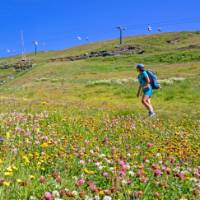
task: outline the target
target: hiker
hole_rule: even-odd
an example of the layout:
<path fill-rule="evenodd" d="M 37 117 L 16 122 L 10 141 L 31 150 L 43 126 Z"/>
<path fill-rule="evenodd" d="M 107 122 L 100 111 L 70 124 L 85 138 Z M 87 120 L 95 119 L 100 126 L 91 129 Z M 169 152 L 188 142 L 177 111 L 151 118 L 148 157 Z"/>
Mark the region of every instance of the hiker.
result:
<path fill-rule="evenodd" d="M 147 72 L 146 72 L 143 64 L 137 64 L 137 66 L 136 67 L 139 74 L 138 77 L 139 84 L 140 84 L 138 89 L 137 96 L 138 98 L 140 95 L 142 89 L 143 91 L 142 104 L 146 107 L 149 112 L 149 117 L 151 117 L 155 116 L 155 113 L 153 107 L 151 103 L 151 98 L 153 91 L 152 87 L 150 83 L 150 79 Z"/>

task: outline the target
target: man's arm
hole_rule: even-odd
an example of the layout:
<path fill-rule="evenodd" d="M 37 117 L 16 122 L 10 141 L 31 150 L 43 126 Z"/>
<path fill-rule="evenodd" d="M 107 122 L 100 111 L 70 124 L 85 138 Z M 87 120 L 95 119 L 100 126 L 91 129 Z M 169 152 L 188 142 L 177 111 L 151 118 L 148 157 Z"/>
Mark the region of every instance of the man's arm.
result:
<path fill-rule="evenodd" d="M 150 83 L 150 80 L 148 76 L 146 78 L 145 76 L 146 84 L 142 87 L 144 88 L 148 88 Z"/>
<path fill-rule="evenodd" d="M 140 95 L 141 89 L 142 88 L 141 85 L 138 87 L 137 97 L 141 96 Z"/>

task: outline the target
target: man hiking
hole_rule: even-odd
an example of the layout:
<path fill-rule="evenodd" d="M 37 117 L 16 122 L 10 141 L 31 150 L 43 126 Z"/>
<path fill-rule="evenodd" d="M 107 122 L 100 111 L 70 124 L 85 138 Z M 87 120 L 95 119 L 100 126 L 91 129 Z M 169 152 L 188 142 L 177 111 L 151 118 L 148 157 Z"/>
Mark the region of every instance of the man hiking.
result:
<path fill-rule="evenodd" d="M 143 64 L 137 64 L 137 66 L 136 67 L 139 74 L 138 77 L 139 84 L 140 84 L 138 89 L 137 96 L 138 97 L 140 96 L 141 90 L 143 90 L 142 103 L 147 109 L 149 112 L 149 117 L 151 117 L 155 116 L 155 113 L 153 107 L 151 103 L 151 98 L 153 91 L 152 87 L 150 83 L 150 79 L 147 72 L 146 72 Z"/>

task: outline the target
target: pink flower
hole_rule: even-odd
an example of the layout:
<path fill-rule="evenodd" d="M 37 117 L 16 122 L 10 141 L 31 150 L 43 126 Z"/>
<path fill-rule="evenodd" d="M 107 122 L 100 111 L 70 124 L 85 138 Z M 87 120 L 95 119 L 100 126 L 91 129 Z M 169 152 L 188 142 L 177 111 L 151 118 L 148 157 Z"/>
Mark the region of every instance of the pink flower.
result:
<path fill-rule="evenodd" d="M 140 170 L 136 173 L 136 177 L 141 177 L 145 176 L 145 174 L 144 170 Z"/>
<path fill-rule="evenodd" d="M 122 166 L 122 170 L 126 171 L 127 170 L 131 167 L 128 167 L 130 166 L 124 165 Z"/>
<path fill-rule="evenodd" d="M 94 183 L 89 181 L 88 183 L 87 183 L 89 187 L 92 192 L 97 192 L 98 190 L 95 184 Z"/>
<path fill-rule="evenodd" d="M 153 170 L 161 169 L 159 168 L 161 167 L 157 164 L 152 164 L 152 166 L 151 166 Z"/>
<path fill-rule="evenodd" d="M 155 145 L 152 143 L 148 143 L 147 146 L 149 148 L 153 147 Z"/>
<path fill-rule="evenodd" d="M 119 162 L 120 166 L 125 166 L 127 164 L 123 161 L 121 161 Z"/>
<path fill-rule="evenodd" d="M 103 176 L 106 177 L 108 177 L 109 173 L 108 175 L 108 172 L 103 172 Z"/>
<path fill-rule="evenodd" d="M 143 176 L 139 178 L 140 182 L 145 183 L 147 183 L 149 179 L 147 177 Z"/>
<path fill-rule="evenodd" d="M 174 157 L 171 156 L 168 158 L 172 165 L 173 164 L 174 164 L 176 160 Z"/>
<path fill-rule="evenodd" d="M 124 170 L 122 170 L 119 172 L 120 176 L 124 176 L 126 173 L 126 171 Z"/>
<path fill-rule="evenodd" d="M 185 178 L 185 174 L 182 172 L 178 172 L 180 173 L 175 173 L 174 175 L 182 180 L 186 179 Z"/>
<path fill-rule="evenodd" d="M 128 185 L 131 185 L 132 184 L 132 180 L 129 179 L 127 182 Z"/>
<path fill-rule="evenodd" d="M 88 145 L 90 142 L 87 140 L 85 140 L 85 144 Z"/>
<path fill-rule="evenodd" d="M 171 169 L 168 167 L 165 168 L 167 169 L 163 170 L 169 175 L 171 173 Z"/>
<path fill-rule="evenodd" d="M 78 180 L 76 184 L 78 186 L 82 186 L 85 182 L 86 181 L 82 178 Z"/>
<path fill-rule="evenodd" d="M 162 175 L 162 171 L 160 169 L 156 169 L 154 172 L 154 176 L 161 176 Z"/>
<path fill-rule="evenodd" d="M 53 200 L 52 194 L 49 192 L 45 192 L 44 197 L 45 200 Z"/>
<path fill-rule="evenodd" d="M 142 191 L 136 191 L 134 194 L 135 198 L 139 198 L 143 193 Z"/>
<path fill-rule="evenodd" d="M 109 144 L 109 138 L 107 137 L 105 137 L 103 141 L 104 144 Z"/>
<path fill-rule="evenodd" d="M 194 175 L 198 177 L 200 177 L 200 166 L 198 166 L 194 171 Z"/>

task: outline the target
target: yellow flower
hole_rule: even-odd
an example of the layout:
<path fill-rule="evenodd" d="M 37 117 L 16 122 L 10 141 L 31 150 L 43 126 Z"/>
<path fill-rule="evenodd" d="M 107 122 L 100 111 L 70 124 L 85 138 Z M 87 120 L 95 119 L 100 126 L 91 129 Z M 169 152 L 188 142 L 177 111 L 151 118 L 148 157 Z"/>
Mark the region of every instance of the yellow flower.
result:
<path fill-rule="evenodd" d="M 104 191 L 101 190 L 99 193 L 100 196 L 103 196 L 104 195 Z"/>
<path fill-rule="evenodd" d="M 44 101 L 40 103 L 43 105 L 47 105 L 49 103 L 45 101 Z"/>
<path fill-rule="evenodd" d="M 13 171 L 11 166 L 10 165 L 7 169 L 8 172 L 12 172 Z"/>
<path fill-rule="evenodd" d="M 27 154 L 30 156 L 28 157 L 31 157 L 32 159 L 33 155 L 32 153 Z"/>
<path fill-rule="evenodd" d="M 23 181 L 21 179 L 17 179 L 17 183 L 22 183 Z"/>
<path fill-rule="evenodd" d="M 3 185 L 8 187 L 9 185 L 10 187 L 10 182 L 6 181 L 5 182 L 4 180 Z"/>
<path fill-rule="evenodd" d="M 85 173 L 91 175 L 95 174 L 95 172 L 93 171 L 91 171 L 86 168 L 84 170 Z"/>
<path fill-rule="evenodd" d="M 10 137 L 10 132 L 7 132 L 6 135 L 6 139 L 9 139 Z"/>
<path fill-rule="evenodd" d="M 12 167 L 14 170 L 18 170 L 18 168 L 17 167 L 13 165 Z"/>
<path fill-rule="evenodd" d="M 43 167 L 40 168 L 42 169 L 40 170 L 45 171 L 45 168 Z"/>
<path fill-rule="evenodd" d="M 14 174 L 11 172 L 5 172 L 4 175 L 7 176 L 12 176 Z"/>
<path fill-rule="evenodd" d="M 31 163 L 30 162 L 27 156 L 25 155 L 22 157 L 25 163 L 27 164 Z"/>
<path fill-rule="evenodd" d="M 36 133 L 39 133 L 40 132 L 40 128 L 37 128 L 36 131 Z"/>
<path fill-rule="evenodd" d="M 32 180 L 35 179 L 35 176 L 31 175 L 28 177 Z"/>
<path fill-rule="evenodd" d="M 39 157 L 39 153 L 38 152 L 34 152 L 34 157 L 38 158 Z"/>
<path fill-rule="evenodd" d="M 42 148 L 47 148 L 48 147 L 48 143 L 44 143 L 42 144 L 41 145 Z"/>
<path fill-rule="evenodd" d="M 131 193 L 131 190 L 127 190 L 127 192 L 130 196 Z"/>

